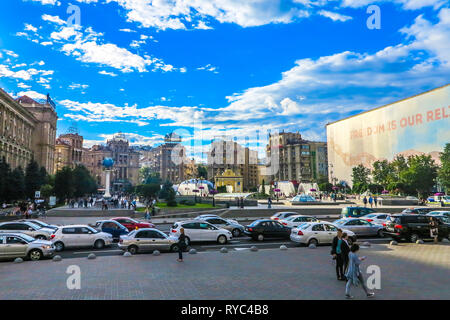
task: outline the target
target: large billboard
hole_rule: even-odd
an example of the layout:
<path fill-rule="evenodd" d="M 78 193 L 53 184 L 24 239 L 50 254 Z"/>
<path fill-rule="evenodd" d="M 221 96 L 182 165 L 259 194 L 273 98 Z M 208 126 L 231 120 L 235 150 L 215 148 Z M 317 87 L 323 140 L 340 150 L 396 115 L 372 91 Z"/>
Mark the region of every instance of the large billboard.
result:
<path fill-rule="evenodd" d="M 329 178 L 335 178 L 346 181 L 350 186 L 352 169 L 359 164 L 371 168 L 373 161 L 386 159 L 390 161 L 398 154 L 406 156 L 420 154 L 429 154 L 439 164 L 439 153 L 450 140 L 450 84 L 442 87 L 375 109 L 338 121 L 327 125 L 327 133 L 329 172 Z"/>

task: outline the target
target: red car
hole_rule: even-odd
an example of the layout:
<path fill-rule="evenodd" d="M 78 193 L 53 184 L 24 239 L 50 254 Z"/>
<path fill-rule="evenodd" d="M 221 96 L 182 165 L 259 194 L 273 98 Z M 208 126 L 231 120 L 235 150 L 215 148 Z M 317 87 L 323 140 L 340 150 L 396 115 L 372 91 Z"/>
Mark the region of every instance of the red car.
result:
<path fill-rule="evenodd" d="M 155 225 L 151 223 L 141 222 L 140 222 L 129 217 L 118 217 L 110 219 L 118 222 L 124 226 L 130 231 L 141 228 L 155 228 Z"/>

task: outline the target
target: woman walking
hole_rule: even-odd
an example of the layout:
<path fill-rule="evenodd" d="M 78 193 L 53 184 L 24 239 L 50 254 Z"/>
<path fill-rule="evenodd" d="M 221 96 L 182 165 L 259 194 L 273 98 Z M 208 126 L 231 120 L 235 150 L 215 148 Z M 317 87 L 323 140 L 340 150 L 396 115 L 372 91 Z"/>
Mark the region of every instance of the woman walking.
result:
<path fill-rule="evenodd" d="M 180 234 L 178 238 L 178 251 L 179 257 L 177 260 L 178 262 L 182 262 L 183 260 L 183 258 L 182 253 L 184 249 L 185 251 L 186 245 L 186 237 L 184 233 L 184 228 L 180 228 Z"/>
<path fill-rule="evenodd" d="M 367 286 L 366 288 L 365 280 L 360 269 L 360 263 L 366 259 L 366 257 L 358 257 L 356 253 L 359 249 L 359 245 L 354 243 L 351 247 L 351 251 L 349 254 L 349 266 L 347 271 L 346 276 L 348 280 L 346 286 L 345 295 L 347 299 L 353 299 L 353 296 L 351 296 L 350 291 L 351 285 L 359 286 L 360 283 L 362 287 L 368 298 L 373 297 L 375 293 L 369 292 Z"/>
<path fill-rule="evenodd" d="M 431 238 L 433 238 L 435 244 L 438 243 L 438 235 L 439 231 L 438 228 L 438 224 L 436 220 L 431 217 L 430 218 L 430 223 L 429 221 L 430 229 L 430 234 Z"/>

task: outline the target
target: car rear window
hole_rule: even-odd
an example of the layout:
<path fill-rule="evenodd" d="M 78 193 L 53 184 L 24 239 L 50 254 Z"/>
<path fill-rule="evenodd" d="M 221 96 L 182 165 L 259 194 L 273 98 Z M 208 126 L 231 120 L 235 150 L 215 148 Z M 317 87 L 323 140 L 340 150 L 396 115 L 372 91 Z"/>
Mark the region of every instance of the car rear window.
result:
<path fill-rule="evenodd" d="M 252 227 L 256 226 L 261 222 L 257 220 L 253 222 L 248 226 L 252 226 Z"/>

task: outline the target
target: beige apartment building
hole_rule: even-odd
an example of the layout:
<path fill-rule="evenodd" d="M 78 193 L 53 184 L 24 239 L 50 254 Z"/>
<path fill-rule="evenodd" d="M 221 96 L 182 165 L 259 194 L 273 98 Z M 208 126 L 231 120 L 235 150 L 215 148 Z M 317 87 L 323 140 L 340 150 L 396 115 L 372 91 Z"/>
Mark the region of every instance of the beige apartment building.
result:
<path fill-rule="evenodd" d="M 269 135 L 269 143 L 266 147 L 266 158 L 271 160 L 271 156 L 275 157 L 276 153 L 272 154 L 272 148 L 277 148 L 278 157 L 278 169 L 271 173 L 273 181 L 296 181 L 300 183 L 315 182 L 321 176 L 327 177 L 328 173 L 327 156 L 327 146 L 326 142 L 316 142 L 303 139 L 300 133 L 284 132 L 274 135 Z M 277 165 L 271 165 L 275 168 Z"/>
<path fill-rule="evenodd" d="M 123 190 L 128 184 L 135 185 L 139 184 L 139 153 L 129 147 L 129 142 L 122 133 L 118 133 L 111 139 L 107 140 L 106 145 L 95 145 L 88 149 L 85 147 L 82 151 L 82 163 L 96 180 L 98 185 L 104 188 L 105 186 L 105 176 L 102 163 L 105 158 L 112 158 L 114 162 L 111 175 L 111 188 L 112 192 L 118 192 Z"/>
<path fill-rule="evenodd" d="M 242 177 L 243 181 L 243 185 L 242 189 L 246 191 L 258 187 L 258 156 L 257 151 L 251 150 L 247 147 L 244 147 L 236 142 L 225 140 L 217 140 L 212 142 L 210 149 L 207 155 L 207 165 L 208 177 L 210 180 L 223 175 L 226 170 L 230 170 L 235 174 Z"/>
<path fill-rule="evenodd" d="M 24 96 L 14 99 L 0 88 L 0 157 L 4 157 L 13 169 L 19 166 L 23 168 L 33 159 L 34 159 L 51 174 L 54 170 L 55 138 L 56 134 L 57 114 L 55 110 L 55 105 L 47 94 L 47 100 L 38 102 L 26 96 Z"/>
<path fill-rule="evenodd" d="M 55 162 L 54 171 L 55 173 L 60 170 L 65 166 L 73 168 L 77 165 L 82 164 L 83 156 L 82 158 L 83 148 L 83 137 L 77 133 L 70 133 L 61 135 L 56 139 L 55 150 Z"/>

